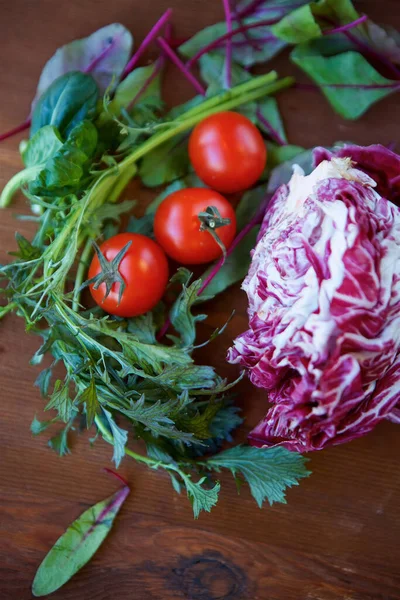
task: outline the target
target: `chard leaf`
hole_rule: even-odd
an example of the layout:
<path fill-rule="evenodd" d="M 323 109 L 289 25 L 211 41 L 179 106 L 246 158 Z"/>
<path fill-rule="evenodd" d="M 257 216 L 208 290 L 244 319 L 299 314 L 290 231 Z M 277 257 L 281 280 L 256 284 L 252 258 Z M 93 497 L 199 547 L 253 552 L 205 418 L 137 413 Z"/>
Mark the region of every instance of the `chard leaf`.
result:
<path fill-rule="evenodd" d="M 247 67 L 260 63 L 265 63 L 271 59 L 285 47 L 286 43 L 273 35 L 270 27 L 264 25 L 250 28 L 244 33 L 238 33 L 232 37 L 232 58 L 235 64 Z M 227 33 L 226 22 L 221 22 L 205 28 L 199 32 L 179 47 L 179 51 L 187 58 L 191 58 L 208 45 L 214 43 Z M 226 45 L 226 41 L 222 40 L 220 44 L 217 48 L 213 48 L 212 53 L 224 58 Z M 239 22 L 241 26 L 248 26 L 256 23 L 256 19 L 243 19 Z"/>
<path fill-rule="evenodd" d="M 145 156 L 140 165 L 139 174 L 144 185 L 148 187 L 155 187 L 170 182 L 187 174 L 189 169 L 188 142 L 188 136 L 186 133 L 177 136 L 171 140 L 163 144 Z"/>
<path fill-rule="evenodd" d="M 30 139 L 22 153 L 22 158 L 26 167 L 31 167 L 45 164 L 47 160 L 59 151 L 63 144 L 57 128 L 51 125 L 46 125 L 37 131 L 37 133 Z"/>
<path fill-rule="evenodd" d="M 349 23 L 358 19 L 359 15 L 355 9 L 352 0 L 320 0 L 317 2 L 312 2 L 311 6 L 313 14 L 318 17 L 323 17 L 336 22 L 340 22 L 342 24 Z"/>
<path fill-rule="evenodd" d="M 212 96 L 220 92 L 225 89 L 224 72 L 225 56 L 214 52 L 203 55 L 199 61 L 201 76 L 207 85 L 207 95 Z M 232 63 L 232 86 L 249 81 L 253 76 L 239 65 Z"/>
<path fill-rule="evenodd" d="M 78 398 L 78 401 L 85 404 L 86 414 L 86 418 L 87 428 L 90 428 L 92 426 L 95 416 L 99 413 L 100 409 L 100 405 L 97 394 L 96 385 L 94 377 L 92 377 L 89 386 L 85 388 Z"/>
<path fill-rule="evenodd" d="M 180 334 L 180 340 L 177 345 L 184 347 L 190 347 L 194 344 L 196 337 L 196 323 L 207 318 L 206 314 L 192 315 L 191 310 L 193 306 L 198 300 L 198 292 L 202 284 L 201 280 L 197 280 L 189 285 L 184 284 L 181 293 L 175 302 L 170 312 L 170 316 L 171 322 L 176 331 Z"/>
<path fill-rule="evenodd" d="M 209 513 L 214 505 L 215 506 L 218 500 L 218 496 L 220 489 L 220 485 L 218 482 L 210 489 L 203 487 L 206 478 L 204 477 L 195 483 L 187 476 L 184 480 L 188 497 L 192 504 L 195 520 L 199 517 L 200 512 L 203 510 Z"/>
<path fill-rule="evenodd" d="M 269 171 L 273 169 L 284 162 L 293 160 L 306 150 L 303 147 L 294 145 L 288 144 L 284 146 L 279 146 L 275 144 L 269 143 L 267 145 L 268 149 L 268 153 L 267 166 Z"/>
<path fill-rule="evenodd" d="M 63 138 L 67 137 L 74 127 L 80 123 L 85 119 L 93 119 L 97 110 L 98 90 L 95 80 L 89 75 L 78 72 L 72 72 L 64 75 L 55 80 L 41 97 L 37 104 L 32 116 L 31 133 L 32 138 L 37 131 L 46 125 L 51 125 L 57 128 Z"/>
<path fill-rule="evenodd" d="M 367 33 L 369 45 L 375 50 L 388 59 L 396 64 L 400 64 L 400 34 L 397 30 L 390 26 L 382 25 L 378 25 L 369 19 L 364 24 Z"/>
<path fill-rule="evenodd" d="M 272 27 L 272 31 L 274 35 L 285 42 L 292 44 L 296 44 L 308 41 L 312 39 L 320 37 L 322 33 L 321 29 L 316 22 L 310 6 L 308 4 L 298 8 L 284 17 L 281 21 Z"/>
<path fill-rule="evenodd" d="M 177 180 L 168 185 L 148 206 L 146 209 L 146 214 L 154 215 L 157 209 L 163 200 L 171 194 L 176 191 L 190 187 L 206 187 L 204 183 L 193 173 L 189 173 L 186 177 Z"/>
<path fill-rule="evenodd" d="M 265 98 L 258 102 L 256 116 L 257 120 L 257 124 L 262 131 L 263 131 L 277 143 L 283 145 L 287 144 L 287 138 L 277 101 L 273 96 L 266 96 Z"/>
<path fill-rule="evenodd" d="M 117 83 L 130 56 L 133 42 L 131 34 L 125 27 L 118 23 L 114 23 L 101 28 L 86 38 L 75 40 L 59 48 L 46 64 L 41 74 L 39 81 L 35 98 L 32 104 L 33 109 L 39 99 L 56 79 L 65 74 L 73 71 L 90 72 L 96 82 L 100 92 L 105 92 L 112 82 Z"/>
<path fill-rule="evenodd" d="M 128 436 L 128 432 L 119 427 L 115 422 L 112 414 L 103 407 L 102 408 L 102 412 L 105 418 L 101 418 L 101 416 L 95 417 L 101 419 L 103 424 L 107 427 L 113 440 L 113 459 L 115 464 L 117 468 L 125 454 L 125 446 L 127 442 Z"/>
<path fill-rule="evenodd" d="M 137 101 L 142 106 L 149 106 L 153 109 L 160 109 L 164 106 L 161 96 L 161 72 L 157 72 L 157 62 L 147 66 L 134 69 L 118 86 L 113 99 L 108 106 L 108 109 L 111 114 L 120 114 L 122 107 L 131 113 L 132 108 L 130 104 Z"/>
<path fill-rule="evenodd" d="M 219 472 L 222 467 L 230 470 L 235 478 L 239 472 L 248 483 L 253 496 L 260 508 L 266 499 L 271 506 L 274 502 L 286 503 L 285 494 L 286 488 L 298 485 L 299 480 L 309 476 L 310 472 L 305 467 L 306 460 L 302 455 L 292 452 L 281 447 L 267 448 L 257 448 L 249 446 L 237 445 L 210 458 L 206 461 L 207 466 Z"/>
<path fill-rule="evenodd" d="M 256 226 L 245 236 L 233 251 L 227 258 L 225 262 L 216 275 L 208 285 L 200 297 L 203 301 L 207 300 L 221 293 L 234 284 L 244 279 L 247 274 L 251 260 L 250 252 L 255 247 L 259 226 Z M 213 267 L 211 265 L 202 276 L 202 280 L 206 279 Z"/>
<path fill-rule="evenodd" d="M 60 537 L 41 563 L 35 577 L 32 587 L 32 592 L 35 597 L 41 597 L 52 593 L 61 587 L 91 559 L 110 531 L 115 518 L 130 491 L 128 486 L 124 486 L 118 492 L 87 510 L 70 525 L 64 534 Z"/>
<path fill-rule="evenodd" d="M 338 114 L 347 119 L 356 119 L 366 112 L 371 105 L 399 89 L 398 82 L 394 82 L 380 75 L 366 60 L 362 55 L 356 52 L 350 51 L 334 56 L 324 56 L 317 51 L 316 47 L 310 44 L 296 47 L 291 54 L 292 61 L 301 68 L 320 86 L 322 91 Z"/>

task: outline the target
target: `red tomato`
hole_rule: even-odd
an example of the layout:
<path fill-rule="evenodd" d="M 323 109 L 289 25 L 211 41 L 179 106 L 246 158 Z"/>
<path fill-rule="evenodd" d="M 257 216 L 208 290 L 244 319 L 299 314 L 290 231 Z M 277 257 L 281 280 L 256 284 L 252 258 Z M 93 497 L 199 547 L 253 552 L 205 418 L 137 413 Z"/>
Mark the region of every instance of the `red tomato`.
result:
<path fill-rule="evenodd" d="M 162 297 L 168 283 L 168 263 L 164 252 L 154 241 L 144 235 L 129 233 L 122 233 L 112 237 L 100 246 L 100 250 L 107 261 L 111 262 L 129 241 L 131 244 L 119 264 L 118 270 L 126 285 L 119 303 L 119 293 L 120 283 L 114 283 L 108 296 L 106 298 L 106 285 L 103 281 L 96 290 L 93 284 L 89 286 L 92 296 L 96 303 L 108 313 L 123 317 L 132 317 L 145 313 L 154 307 Z M 89 280 L 102 272 L 97 254 L 93 258 L 88 274 Z"/>
<path fill-rule="evenodd" d="M 199 178 L 212 188 L 224 193 L 232 193 L 242 191 L 252 186 L 260 177 L 265 167 L 267 155 L 265 143 L 258 129 L 245 117 L 237 113 L 228 111 L 214 114 L 206 118 L 194 128 L 189 141 L 189 154 L 191 162 Z"/>
<path fill-rule="evenodd" d="M 234 239 L 236 231 L 236 218 L 234 210 L 230 203 L 218 193 L 212 190 L 204 188 L 187 188 L 173 193 L 162 202 L 155 215 L 154 228 L 155 235 L 158 242 L 169 256 L 181 264 L 200 264 L 210 262 L 221 256 L 222 250 L 209 231 L 200 231 L 201 222 L 198 215 L 208 207 L 213 206 L 217 208 L 222 217 L 230 219 L 230 224 L 218 227 L 215 231 L 227 249 Z"/>

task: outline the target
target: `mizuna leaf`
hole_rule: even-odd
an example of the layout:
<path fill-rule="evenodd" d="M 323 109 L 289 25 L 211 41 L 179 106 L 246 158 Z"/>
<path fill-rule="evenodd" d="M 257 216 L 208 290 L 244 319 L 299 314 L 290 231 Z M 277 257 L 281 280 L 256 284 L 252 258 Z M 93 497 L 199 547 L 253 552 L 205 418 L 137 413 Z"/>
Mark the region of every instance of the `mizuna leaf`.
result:
<path fill-rule="evenodd" d="M 130 492 L 129 486 L 123 486 L 118 492 L 87 510 L 70 525 L 64 534 L 60 537 L 41 563 L 34 579 L 32 587 L 32 592 L 35 597 L 41 597 L 52 593 L 61 587 L 91 559 L 110 531 L 115 517 Z"/>
<path fill-rule="evenodd" d="M 113 458 L 117 468 L 125 454 L 125 446 L 127 442 L 128 436 L 128 432 L 119 427 L 115 422 L 112 414 L 103 407 L 102 411 L 103 411 L 105 419 L 102 420 L 105 421 L 105 426 L 108 428 L 113 439 L 113 448 L 114 446 Z"/>
<path fill-rule="evenodd" d="M 214 505 L 215 506 L 218 500 L 218 496 L 220 489 L 220 484 L 217 482 L 210 490 L 202 486 L 207 479 L 204 477 L 195 483 L 191 481 L 189 476 L 184 479 L 188 496 L 192 504 L 195 520 L 199 517 L 200 512 L 203 510 L 209 513 Z"/>
<path fill-rule="evenodd" d="M 100 406 L 97 395 L 95 380 L 93 376 L 88 387 L 84 389 L 84 390 L 79 397 L 79 402 L 85 403 L 86 414 L 86 418 L 87 428 L 90 428 L 96 415 L 100 410 Z"/>
<path fill-rule="evenodd" d="M 301 455 L 281 447 L 267 448 L 257 448 L 249 446 L 238 445 L 214 456 L 207 461 L 206 465 L 218 471 L 222 468 L 228 468 L 235 478 L 239 472 L 246 480 L 249 485 L 252 494 L 260 508 L 266 499 L 271 506 L 274 502 L 286 503 L 285 494 L 285 489 L 294 485 L 298 485 L 299 480 L 309 476 L 310 472 L 306 470 L 305 465 L 306 459 Z"/>
<path fill-rule="evenodd" d="M 198 300 L 198 292 L 201 286 L 201 280 L 197 280 L 188 286 L 184 284 L 182 291 L 172 308 L 170 314 L 171 322 L 176 331 L 180 334 L 181 340 L 180 346 L 185 347 L 189 347 L 193 345 L 196 337 L 196 323 L 205 319 L 207 315 L 201 314 L 193 316 L 191 311 L 193 306 Z"/>
<path fill-rule="evenodd" d="M 291 53 L 291 60 L 301 68 L 320 86 L 322 91 L 338 114 L 347 119 L 356 119 L 366 112 L 371 105 L 390 94 L 399 90 L 400 85 L 380 75 L 366 60 L 362 55 L 356 52 L 350 51 L 334 56 L 324 56 L 317 51 L 316 47 L 311 44 L 297 47 Z"/>
<path fill-rule="evenodd" d="M 71 418 L 73 407 L 72 402 L 69 396 L 69 387 L 68 383 L 65 383 L 60 380 L 57 380 L 54 387 L 54 390 L 47 405 L 46 404 L 45 410 L 56 409 L 58 412 L 60 419 L 66 422 Z"/>

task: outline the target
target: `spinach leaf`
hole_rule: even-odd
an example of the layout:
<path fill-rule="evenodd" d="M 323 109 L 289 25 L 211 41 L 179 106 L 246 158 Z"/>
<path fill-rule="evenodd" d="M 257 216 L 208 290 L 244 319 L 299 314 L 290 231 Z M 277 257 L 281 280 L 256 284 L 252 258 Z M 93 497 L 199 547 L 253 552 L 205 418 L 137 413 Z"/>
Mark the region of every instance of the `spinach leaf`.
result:
<path fill-rule="evenodd" d="M 51 125 L 46 125 L 37 131 L 37 132 L 28 142 L 22 153 L 22 158 L 26 167 L 31 167 L 45 164 L 48 159 L 52 156 L 62 147 L 63 143 L 60 135 L 57 129 Z"/>
<path fill-rule="evenodd" d="M 55 80 L 43 95 L 37 104 L 32 117 L 31 133 L 31 137 L 41 128 L 46 125 L 52 125 L 56 127 L 63 138 L 67 137 L 73 128 L 85 119 L 91 119 L 95 116 L 98 97 L 98 88 L 92 76 L 77 72 L 72 72 L 64 75 Z"/>
<path fill-rule="evenodd" d="M 297 46 L 291 53 L 291 60 L 301 68 L 320 86 L 322 91 L 336 112 L 346 119 L 356 119 L 366 112 L 372 104 L 399 89 L 399 84 L 383 77 L 372 67 L 362 55 L 356 52 L 350 51 L 334 56 L 325 56 L 319 52 L 318 47 L 313 44 Z"/>
<path fill-rule="evenodd" d="M 122 73 L 131 53 L 133 41 L 131 33 L 122 25 L 118 23 L 113 23 L 98 30 L 86 38 L 75 40 L 59 48 L 49 60 L 44 67 L 40 77 L 35 97 L 32 104 L 33 110 L 39 99 L 56 79 L 65 74 L 75 71 L 90 72 L 97 84 L 100 92 L 104 92 L 114 80 L 116 84 Z"/>
<path fill-rule="evenodd" d="M 68 528 L 64 534 L 60 537 L 41 563 L 35 577 L 32 587 L 32 593 L 36 598 L 50 594 L 60 588 L 92 558 L 110 531 L 114 520 L 122 505 L 130 492 L 129 487 L 125 485 L 115 494 L 90 508 L 80 515 Z"/>

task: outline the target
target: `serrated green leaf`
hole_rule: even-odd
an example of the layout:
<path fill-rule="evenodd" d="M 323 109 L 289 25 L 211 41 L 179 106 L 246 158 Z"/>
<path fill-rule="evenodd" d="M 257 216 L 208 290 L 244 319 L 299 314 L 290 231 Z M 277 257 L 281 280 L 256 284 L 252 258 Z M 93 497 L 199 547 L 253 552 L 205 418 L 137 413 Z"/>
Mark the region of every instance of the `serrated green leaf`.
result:
<path fill-rule="evenodd" d="M 48 442 L 48 446 L 53 450 L 60 456 L 64 456 L 70 454 L 70 450 L 68 446 L 68 433 L 71 428 L 67 426 L 63 429 L 55 436 L 52 437 Z"/>
<path fill-rule="evenodd" d="M 128 432 L 117 425 L 114 419 L 112 414 L 103 407 L 102 408 L 102 412 L 105 418 L 106 427 L 108 428 L 113 440 L 113 446 L 114 450 L 113 455 L 113 460 L 115 464 L 117 468 L 125 454 L 125 446 L 127 442 L 128 436 Z"/>
<path fill-rule="evenodd" d="M 52 593 L 61 587 L 91 559 L 110 531 L 115 518 L 130 491 L 128 487 L 124 486 L 118 492 L 87 510 L 70 525 L 64 534 L 60 537 L 41 563 L 35 577 L 32 587 L 32 592 L 35 597 L 41 597 Z"/>
<path fill-rule="evenodd" d="M 97 394 L 96 385 L 94 377 L 92 377 L 89 386 L 84 389 L 77 399 L 77 401 L 85 404 L 87 429 L 92 426 L 95 417 L 100 411 L 100 405 Z"/>
<path fill-rule="evenodd" d="M 57 380 L 54 387 L 54 390 L 47 405 L 44 410 L 57 409 L 60 419 L 67 423 L 71 417 L 73 409 L 73 405 L 71 400 L 69 396 L 69 383 L 65 383 L 60 380 Z"/>
<path fill-rule="evenodd" d="M 193 306 L 198 302 L 198 292 L 202 284 L 201 280 L 197 280 L 188 286 L 184 285 L 181 293 L 175 302 L 170 312 L 170 316 L 171 322 L 175 330 L 179 333 L 180 337 L 179 345 L 183 347 L 189 347 L 193 345 L 196 338 L 196 323 L 208 317 L 205 314 L 193 315 L 191 311 Z"/>
<path fill-rule="evenodd" d="M 47 397 L 51 379 L 52 373 L 52 368 L 47 368 L 43 370 L 42 370 L 36 380 L 34 385 L 38 387 L 43 398 Z"/>
<path fill-rule="evenodd" d="M 228 468 L 234 476 L 240 472 L 249 485 L 252 494 L 260 508 L 266 499 L 271 506 L 274 502 L 286 503 L 285 494 L 286 488 L 298 485 L 299 480 L 309 476 L 310 472 L 306 470 L 305 465 L 306 460 L 303 456 L 280 447 L 264 448 L 257 448 L 249 446 L 238 445 L 220 453 L 207 460 L 207 466 L 218 471 L 222 468 Z"/>
<path fill-rule="evenodd" d="M 53 422 L 52 420 L 46 421 L 39 421 L 35 416 L 31 424 L 30 429 L 32 434 L 36 436 L 40 434 L 46 430 Z"/>
<path fill-rule="evenodd" d="M 195 520 L 199 517 L 200 512 L 203 510 L 209 513 L 214 505 L 215 506 L 218 500 L 218 496 L 220 489 L 220 485 L 218 482 L 210 489 L 203 487 L 204 482 L 207 481 L 205 477 L 195 483 L 191 481 L 189 476 L 184 479 L 188 496 L 191 501 Z"/>

